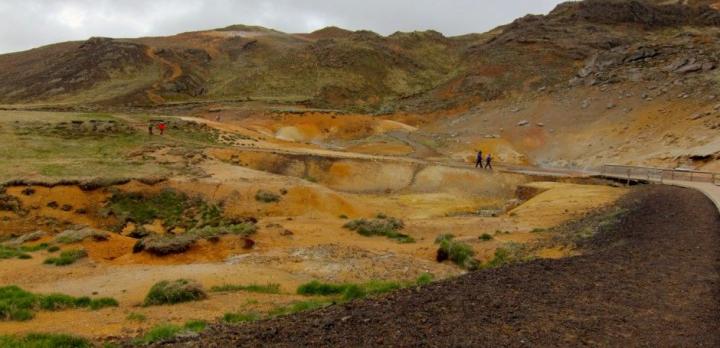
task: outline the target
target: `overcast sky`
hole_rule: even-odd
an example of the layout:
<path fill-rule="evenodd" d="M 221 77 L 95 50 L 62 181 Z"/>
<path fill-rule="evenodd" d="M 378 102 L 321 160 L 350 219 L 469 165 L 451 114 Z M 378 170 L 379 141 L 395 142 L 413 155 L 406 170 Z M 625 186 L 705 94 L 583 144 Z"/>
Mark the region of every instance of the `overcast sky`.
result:
<path fill-rule="evenodd" d="M 0 0 L 0 53 L 23 50 L 55 42 L 86 39 L 92 36 L 127 37 L 170 35 L 182 32 L 223 27 L 233 24 L 259 25 L 287 32 L 308 32 L 332 25 L 354 30 L 367 29 L 386 35 L 398 31 L 434 29 L 449 35 L 482 32 L 529 13 L 538 14 L 546 13 L 562 1 L 558 0 Z"/>

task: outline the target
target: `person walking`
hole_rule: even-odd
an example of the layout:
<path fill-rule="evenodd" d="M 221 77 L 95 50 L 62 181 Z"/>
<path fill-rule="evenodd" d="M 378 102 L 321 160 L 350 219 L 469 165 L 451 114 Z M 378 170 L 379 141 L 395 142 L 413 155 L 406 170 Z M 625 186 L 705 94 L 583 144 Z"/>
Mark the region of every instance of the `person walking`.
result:
<path fill-rule="evenodd" d="M 158 124 L 158 128 L 160 132 L 160 135 L 163 135 L 164 133 L 164 129 L 165 131 L 166 126 L 164 122 L 162 122 Z"/>
<path fill-rule="evenodd" d="M 148 125 L 148 131 L 149 135 L 153 136 L 153 132 L 154 124 L 151 122 L 149 122 Z"/>
<path fill-rule="evenodd" d="M 488 153 L 486 160 L 485 169 L 489 169 L 492 170 L 493 168 L 491 164 L 492 158 L 493 157 L 489 154 Z"/>
<path fill-rule="evenodd" d="M 482 170 L 483 166 L 483 155 L 482 150 L 479 150 L 477 156 L 476 161 L 475 168 L 478 168 L 478 165 Z"/>

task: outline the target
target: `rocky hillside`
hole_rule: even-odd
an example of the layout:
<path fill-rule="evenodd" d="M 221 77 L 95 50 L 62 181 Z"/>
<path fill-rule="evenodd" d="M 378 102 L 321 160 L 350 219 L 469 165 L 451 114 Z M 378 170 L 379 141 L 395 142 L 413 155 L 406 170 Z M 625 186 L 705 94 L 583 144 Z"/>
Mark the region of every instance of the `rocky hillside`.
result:
<path fill-rule="evenodd" d="M 322 108 L 360 109 L 366 111 L 441 110 L 564 85 L 572 78 L 572 84 L 616 83 L 619 75 L 636 79 L 644 78 L 630 71 L 626 74 L 614 73 L 619 68 L 636 69 L 650 60 L 657 63 L 672 55 L 676 61 L 667 64 L 674 71 L 689 73 L 713 70 L 717 61 L 715 45 L 697 45 L 681 58 L 679 28 L 691 27 L 710 44 L 717 40 L 703 28 L 720 26 L 720 13 L 707 1 L 688 4 L 636 1 L 589 0 L 562 4 L 546 16 L 527 16 L 487 33 L 448 38 L 437 32 L 396 33 L 386 37 L 367 31 L 353 32 L 331 27 L 308 34 L 289 34 L 263 28 L 238 25 L 216 30 L 180 34 L 175 36 L 132 39 L 92 38 L 84 42 L 68 42 L 0 56 L 0 104 L 93 104 L 119 106 L 145 106 L 181 101 L 226 100 L 270 100 Z"/>

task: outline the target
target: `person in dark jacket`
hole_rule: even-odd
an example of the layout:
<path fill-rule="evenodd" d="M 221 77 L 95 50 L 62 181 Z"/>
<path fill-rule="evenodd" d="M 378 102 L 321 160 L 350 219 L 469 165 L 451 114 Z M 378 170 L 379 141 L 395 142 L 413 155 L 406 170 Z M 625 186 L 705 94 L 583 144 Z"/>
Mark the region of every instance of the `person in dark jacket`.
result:
<path fill-rule="evenodd" d="M 493 157 L 489 154 L 488 153 L 486 160 L 485 168 L 488 169 L 492 170 L 493 169 L 491 164 L 492 158 Z"/>
<path fill-rule="evenodd" d="M 149 135 L 153 135 L 153 130 L 154 126 L 152 122 L 151 121 L 148 125 L 148 129 Z"/>
<path fill-rule="evenodd" d="M 477 168 L 479 166 L 481 168 L 483 168 L 483 155 L 482 150 L 480 150 L 477 155 L 475 168 Z"/>

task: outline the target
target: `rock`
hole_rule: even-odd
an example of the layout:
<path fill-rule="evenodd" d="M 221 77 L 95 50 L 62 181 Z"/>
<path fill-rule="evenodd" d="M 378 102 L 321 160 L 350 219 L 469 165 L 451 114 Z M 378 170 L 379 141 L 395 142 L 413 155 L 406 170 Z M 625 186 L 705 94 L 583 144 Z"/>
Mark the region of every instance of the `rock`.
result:
<path fill-rule="evenodd" d="M 715 63 L 711 62 L 706 62 L 702 64 L 701 69 L 706 72 L 714 69 L 715 67 Z"/>
<path fill-rule="evenodd" d="M 584 100 L 581 104 L 581 108 L 583 109 L 587 109 L 590 105 L 590 104 L 589 100 Z"/>
<path fill-rule="evenodd" d="M 612 102 L 610 102 L 609 104 L 608 102 L 607 109 L 612 109 L 616 107 L 616 104 Z"/>
<path fill-rule="evenodd" d="M 701 63 L 696 63 L 692 64 L 689 64 L 675 70 L 676 73 L 682 73 L 684 74 L 699 71 L 703 69 L 703 64 Z"/>
<path fill-rule="evenodd" d="M 544 127 L 545 126 L 544 123 L 540 123 L 540 122 L 536 124 L 538 127 Z"/>
<path fill-rule="evenodd" d="M 525 120 L 523 120 L 519 122 L 518 121 L 517 126 L 524 126 L 529 124 L 529 121 Z"/>

